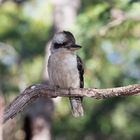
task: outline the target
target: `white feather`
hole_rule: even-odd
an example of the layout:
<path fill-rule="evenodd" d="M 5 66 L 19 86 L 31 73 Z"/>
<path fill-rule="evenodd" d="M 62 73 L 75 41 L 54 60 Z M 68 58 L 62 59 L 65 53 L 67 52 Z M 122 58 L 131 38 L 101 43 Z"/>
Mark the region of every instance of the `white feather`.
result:
<path fill-rule="evenodd" d="M 60 50 L 54 54 L 51 55 L 49 59 L 49 68 L 48 66 L 49 73 L 50 83 L 53 85 L 57 85 L 62 88 L 76 88 L 80 87 L 80 83 L 79 74 L 77 67 L 77 63 L 76 56 L 75 54 L 68 53 L 62 50 Z"/>
<path fill-rule="evenodd" d="M 64 34 L 60 33 L 62 34 L 58 33 L 60 34 L 56 34 L 54 37 L 53 41 L 61 44 L 62 43 L 64 42 L 66 38 Z"/>

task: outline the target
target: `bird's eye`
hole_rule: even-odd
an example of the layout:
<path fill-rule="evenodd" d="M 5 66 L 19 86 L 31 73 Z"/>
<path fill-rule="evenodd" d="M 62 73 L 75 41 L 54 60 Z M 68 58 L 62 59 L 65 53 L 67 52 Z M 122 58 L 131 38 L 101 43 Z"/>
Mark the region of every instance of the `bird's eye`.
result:
<path fill-rule="evenodd" d="M 66 42 L 62 42 L 64 43 L 54 43 L 54 48 L 56 49 L 60 48 L 65 45 L 66 45 Z"/>
<path fill-rule="evenodd" d="M 61 44 L 57 43 L 54 43 L 54 48 L 57 49 L 61 47 Z"/>

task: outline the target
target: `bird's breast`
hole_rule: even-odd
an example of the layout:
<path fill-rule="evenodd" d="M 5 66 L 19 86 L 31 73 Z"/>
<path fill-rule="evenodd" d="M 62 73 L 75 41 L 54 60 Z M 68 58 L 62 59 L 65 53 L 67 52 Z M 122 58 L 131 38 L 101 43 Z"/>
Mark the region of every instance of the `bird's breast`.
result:
<path fill-rule="evenodd" d="M 51 84 L 55 86 L 59 86 L 61 88 L 75 88 L 79 87 L 80 83 L 78 70 L 77 67 L 77 61 L 76 56 L 75 54 L 67 53 L 58 52 L 56 53 L 51 55 L 49 59 L 49 63 L 48 68 L 49 76 Z"/>

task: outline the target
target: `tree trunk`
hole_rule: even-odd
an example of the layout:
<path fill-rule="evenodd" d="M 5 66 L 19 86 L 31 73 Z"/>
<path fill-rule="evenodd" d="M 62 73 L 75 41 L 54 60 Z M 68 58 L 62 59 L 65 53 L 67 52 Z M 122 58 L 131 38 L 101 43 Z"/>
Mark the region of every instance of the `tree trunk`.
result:
<path fill-rule="evenodd" d="M 30 107 L 26 113 L 24 121 L 24 130 L 26 134 L 26 136 L 25 140 L 51 140 L 51 123 L 53 111 L 53 103 L 51 99 L 40 98 L 37 102 L 36 102 L 30 106 Z M 61 30 L 68 30 L 72 25 L 73 24 L 77 14 L 77 12 L 80 6 L 80 0 L 72 0 L 74 1 L 68 0 L 52 0 L 52 4 L 54 9 L 53 12 L 53 25 L 51 30 L 50 31 L 50 38 L 57 32 Z M 43 72 L 43 81 L 47 84 L 49 84 L 48 70 L 47 66 L 48 64 L 48 60 L 50 53 L 49 48 L 50 50 L 50 42 L 52 41 L 48 41 L 46 48 Z"/>
<path fill-rule="evenodd" d="M 51 126 L 53 111 L 53 105 L 51 100 L 46 98 L 40 98 L 27 109 L 26 114 L 24 120 L 24 130 L 26 134 L 25 140 L 51 140 Z"/>

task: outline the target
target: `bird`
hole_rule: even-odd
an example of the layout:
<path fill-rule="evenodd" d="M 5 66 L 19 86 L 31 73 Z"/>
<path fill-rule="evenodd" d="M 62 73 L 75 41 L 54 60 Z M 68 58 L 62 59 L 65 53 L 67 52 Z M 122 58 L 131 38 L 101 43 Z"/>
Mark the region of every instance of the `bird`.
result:
<path fill-rule="evenodd" d="M 84 76 L 84 70 L 82 62 L 80 57 L 76 54 L 76 50 L 80 49 L 81 47 L 81 46 L 76 44 L 76 41 L 73 34 L 71 32 L 67 31 L 62 31 L 57 33 L 56 33 L 52 39 L 51 45 L 50 48 L 51 55 L 49 56 L 48 65 L 48 72 L 50 83 L 53 87 L 58 88 L 70 88 L 68 89 L 75 88 L 83 88 L 84 86 L 84 79 L 83 74 Z M 69 97 L 71 106 L 72 114 L 75 117 L 79 117 L 84 116 L 84 112 L 82 103 L 83 99 L 83 97 Z"/>

